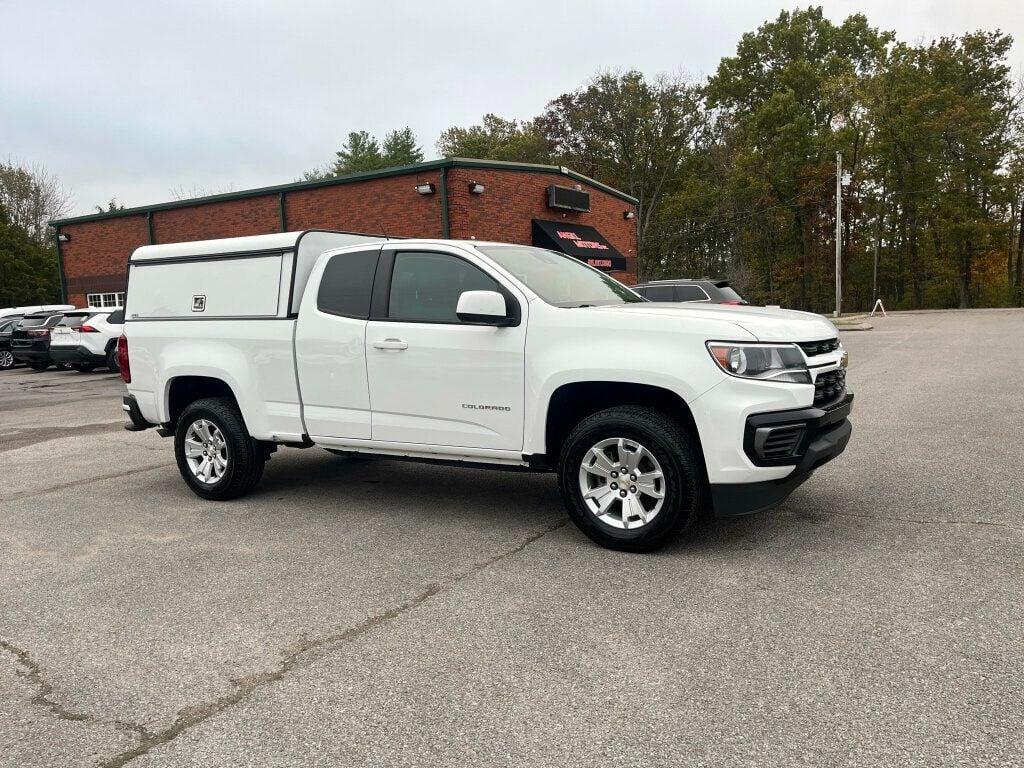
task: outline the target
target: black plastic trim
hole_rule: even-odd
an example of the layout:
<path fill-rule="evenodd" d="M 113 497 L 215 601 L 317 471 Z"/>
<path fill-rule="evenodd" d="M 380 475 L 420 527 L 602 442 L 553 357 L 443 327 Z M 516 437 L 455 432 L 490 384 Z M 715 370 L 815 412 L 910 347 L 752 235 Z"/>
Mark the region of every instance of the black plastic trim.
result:
<path fill-rule="evenodd" d="M 143 431 L 157 426 L 146 421 L 139 408 L 136 399 L 133 395 L 127 395 L 122 398 L 123 405 L 128 406 L 126 412 L 130 420 L 129 424 L 124 425 L 124 428 L 129 431 Z"/>
<path fill-rule="evenodd" d="M 134 261 L 128 262 L 134 266 L 143 266 L 173 263 L 180 263 L 243 259 L 250 258 L 265 258 L 282 255 L 290 251 L 292 247 L 282 248 L 278 248 L 207 254 L 192 254 Z"/>
<path fill-rule="evenodd" d="M 54 362 L 81 363 L 94 363 L 102 365 L 106 363 L 106 355 L 101 353 L 95 353 L 87 347 L 81 345 L 74 347 L 59 346 L 55 347 L 51 344 L 49 353 Z"/>
<path fill-rule="evenodd" d="M 848 392 L 843 398 L 834 404 L 823 408 L 817 407 L 755 414 L 748 417 L 744 433 L 744 452 L 753 464 L 760 467 L 787 466 L 798 464 L 816 438 L 850 415 L 854 398 L 853 394 Z M 764 459 L 759 457 L 754 445 L 757 428 L 799 425 L 805 426 L 804 434 L 792 455 L 777 459 Z"/>

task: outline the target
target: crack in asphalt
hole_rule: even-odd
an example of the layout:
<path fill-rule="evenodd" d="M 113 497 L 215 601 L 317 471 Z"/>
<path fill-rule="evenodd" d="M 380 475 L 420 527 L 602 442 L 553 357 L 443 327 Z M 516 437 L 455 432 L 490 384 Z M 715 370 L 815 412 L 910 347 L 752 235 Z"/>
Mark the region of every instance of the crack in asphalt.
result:
<path fill-rule="evenodd" d="M 0 639 L 0 649 L 11 654 L 22 669 L 18 674 L 28 679 L 37 691 L 30 701 L 34 705 L 43 707 L 58 718 L 65 721 L 101 725 L 112 725 L 122 730 L 131 732 L 143 742 L 153 737 L 152 733 L 142 726 L 131 722 L 99 718 L 86 714 L 71 711 L 52 699 L 53 687 L 46 679 L 41 666 L 31 656 L 29 652 L 8 641 Z"/>
<path fill-rule="evenodd" d="M 30 497 L 36 497 L 62 490 L 73 488 L 104 480 L 127 477 L 137 474 L 167 467 L 173 465 L 172 461 L 114 473 L 89 477 L 56 486 L 15 493 L 9 496 L 0 496 L 0 501 L 7 503 Z"/>
<path fill-rule="evenodd" d="M 832 512 L 831 516 L 894 522 L 898 522 L 922 525 L 945 525 L 978 526 L 996 527 L 1024 533 L 1024 527 L 994 521 L 978 520 L 954 520 L 950 519 L 940 520 L 932 520 L 882 516 L 852 513 Z"/>
<path fill-rule="evenodd" d="M 83 436 L 103 433 L 123 428 L 124 420 L 95 423 L 74 426 L 67 426 L 21 429 L 16 428 L 12 435 L 4 436 L 0 442 L 0 453 L 27 447 L 51 440 L 77 436 Z"/>
<path fill-rule="evenodd" d="M 400 604 L 380 613 L 372 615 L 355 625 L 339 632 L 300 642 L 282 652 L 282 660 L 276 669 L 246 676 L 231 681 L 235 690 L 215 700 L 180 710 L 177 719 L 167 729 L 153 733 L 147 732 L 136 747 L 125 751 L 100 764 L 100 768 L 119 768 L 157 747 L 172 741 L 184 732 L 243 701 L 256 691 L 283 678 L 291 670 L 329 653 L 335 647 L 353 640 L 421 605 L 431 598 L 454 587 L 466 579 L 503 560 L 522 552 L 530 545 L 548 534 L 565 526 L 568 520 L 563 519 L 532 534 L 515 547 L 427 585 L 421 592 Z"/>

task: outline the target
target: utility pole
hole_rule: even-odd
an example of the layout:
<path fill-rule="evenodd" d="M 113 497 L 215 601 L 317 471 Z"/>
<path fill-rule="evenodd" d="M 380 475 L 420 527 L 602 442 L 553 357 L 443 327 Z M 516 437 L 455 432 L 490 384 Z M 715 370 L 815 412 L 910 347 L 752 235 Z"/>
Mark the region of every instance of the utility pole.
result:
<path fill-rule="evenodd" d="M 842 153 L 837 151 L 836 156 L 836 219 L 835 242 L 835 267 L 836 273 L 835 277 L 836 295 L 834 317 L 839 318 L 841 314 L 841 298 L 842 294 L 841 273 L 842 239 Z"/>

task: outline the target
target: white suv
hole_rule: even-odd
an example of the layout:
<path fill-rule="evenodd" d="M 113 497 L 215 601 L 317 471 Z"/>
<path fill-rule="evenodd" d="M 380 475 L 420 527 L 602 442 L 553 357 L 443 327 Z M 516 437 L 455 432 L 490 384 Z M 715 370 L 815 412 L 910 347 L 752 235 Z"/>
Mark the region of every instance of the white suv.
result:
<path fill-rule="evenodd" d="M 91 310 L 95 313 L 86 316 L 80 324 L 54 327 L 51 335 L 50 355 L 55 363 L 68 365 L 72 368 L 81 372 L 88 372 L 99 366 L 104 366 L 115 372 L 119 370 L 116 347 L 117 340 L 123 329 L 124 314 L 121 308 Z"/>

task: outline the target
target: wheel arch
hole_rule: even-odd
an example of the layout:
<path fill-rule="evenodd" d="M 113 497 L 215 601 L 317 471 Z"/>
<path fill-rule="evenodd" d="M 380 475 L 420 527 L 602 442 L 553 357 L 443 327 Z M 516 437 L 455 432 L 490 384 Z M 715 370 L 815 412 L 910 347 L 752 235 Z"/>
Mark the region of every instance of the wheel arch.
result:
<path fill-rule="evenodd" d="M 165 408 L 168 424 L 175 425 L 183 412 L 188 405 L 198 400 L 211 397 L 229 397 L 238 407 L 239 403 L 237 396 L 228 382 L 217 377 L 201 375 L 178 375 L 168 380 L 165 401 Z M 243 423 L 246 422 L 242 413 Z"/>
<path fill-rule="evenodd" d="M 545 419 L 544 443 L 547 459 L 550 464 L 554 465 L 565 441 L 575 425 L 591 414 L 610 408 L 629 405 L 653 408 L 667 415 L 680 425 L 695 441 L 705 475 L 706 469 L 700 434 L 690 407 L 678 393 L 660 386 L 636 382 L 622 381 L 598 381 L 591 380 L 566 383 L 556 388 L 548 400 Z"/>

